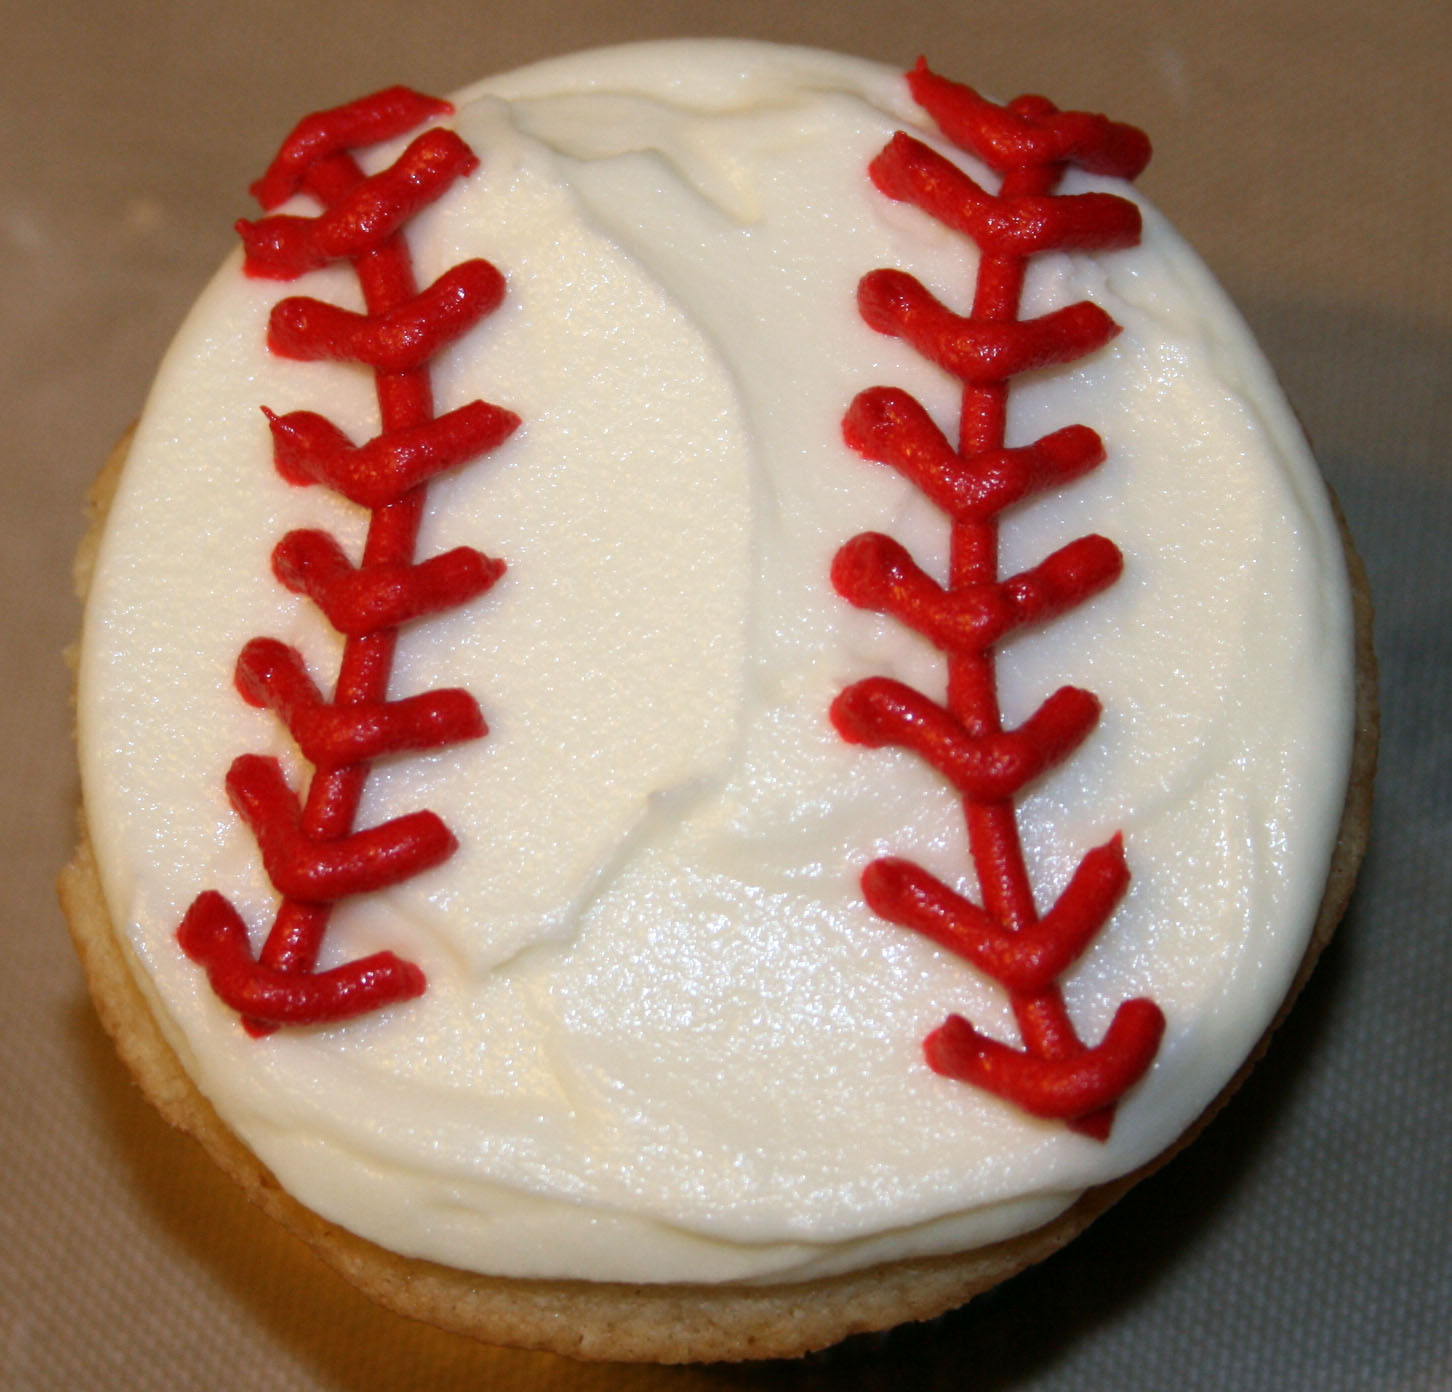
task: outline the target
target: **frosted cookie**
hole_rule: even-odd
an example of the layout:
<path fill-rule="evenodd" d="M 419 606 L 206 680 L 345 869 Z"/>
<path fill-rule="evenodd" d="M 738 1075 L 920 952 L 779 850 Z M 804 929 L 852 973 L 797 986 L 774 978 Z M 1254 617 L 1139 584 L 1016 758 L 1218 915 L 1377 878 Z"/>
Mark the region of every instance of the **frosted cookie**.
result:
<path fill-rule="evenodd" d="M 397 88 L 303 121 L 254 189 L 263 205 L 171 348 L 117 475 L 88 571 L 78 704 L 86 839 L 62 890 L 101 1013 L 152 1100 L 340 1270 L 394 1308 L 482 1338 L 595 1358 L 779 1357 L 949 1308 L 1058 1247 L 1195 1129 L 1242 1072 L 1342 912 L 1366 837 L 1375 716 L 1367 608 L 1323 484 L 1268 367 L 1205 268 L 1131 185 L 1150 149 L 1136 129 L 1025 97 L 1003 108 L 921 66 L 908 76 L 841 56 L 736 42 L 669 42 L 575 55 L 484 82 L 443 103 Z"/>

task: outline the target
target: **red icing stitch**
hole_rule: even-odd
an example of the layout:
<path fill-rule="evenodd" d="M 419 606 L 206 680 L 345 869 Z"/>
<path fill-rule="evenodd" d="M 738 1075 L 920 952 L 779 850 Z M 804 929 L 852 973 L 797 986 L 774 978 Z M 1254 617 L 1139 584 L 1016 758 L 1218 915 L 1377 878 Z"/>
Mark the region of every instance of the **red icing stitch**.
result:
<path fill-rule="evenodd" d="M 364 291 L 364 315 L 300 296 L 282 300 L 269 318 L 268 346 L 281 357 L 359 362 L 375 370 L 382 433 L 359 446 L 316 412 L 267 412 L 276 469 L 292 485 L 322 484 L 373 512 L 361 561 L 355 566 L 332 535 L 314 530 L 289 532 L 273 550 L 273 573 L 289 590 L 309 597 L 347 639 L 331 700 L 321 693 L 298 650 L 269 637 L 251 639 L 238 657 L 234 679 L 243 698 L 276 714 L 316 770 L 301 801 L 276 760 L 246 753 L 234 761 L 225 780 L 230 802 L 254 833 L 263 865 L 283 901 L 259 958 L 253 956 L 244 920 L 222 895 L 209 889 L 194 900 L 177 933 L 182 949 L 205 968 L 211 986 L 256 1035 L 280 1026 L 335 1022 L 420 995 L 427 985 L 420 969 L 387 951 L 326 971 L 315 970 L 334 901 L 390 887 L 443 862 L 458 844 L 436 814 L 421 810 L 360 831 L 354 823 L 371 759 L 481 737 L 487 730 L 475 698 L 460 689 L 387 699 L 397 625 L 448 610 L 488 590 L 505 565 L 467 547 L 415 562 L 413 554 L 428 480 L 497 446 L 520 424 L 514 413 L 478 400 L 436 417 L 427 367 L 432 358 L 497 307 L 505 291 L 501 273 L 482 259 L 461 263 L 419 292 L 402 230 L 414 214 L 479 165 L 476 156 L 452 130 L 432 129 L 416 137 L 391 167 L 366 178 L 347 151 L 396 137 L 451 107 L 403 88 L 394 88 L 301 121 L 253 192 L 266 210 L 303 191 L 324 205 L 318 217 L 279 215 L 238 223 L 250 275 L 288 279 L 341 258 L 352 262 Z"/>
<path fill-rule="evenodd" d="M 409 749 L 427 749 L 482 736 L 488 732 L 476 701 L 466 690 L 449 689 L 423 693 L 397 701 L 359 704 L 343 709 L 325 701 L 307 673 L 301 653 L 273 638 L 251 639 L 239 656 L 235 672 L 238 691 L 253 705 L 269 707 L 281 718 L 306 758 L 318 768 L 334 768 Z"/>
<path fill-rule="evenodd" d="M 366 569 L 355 568 L 332 536 L 316 530 L 298 530 L 287 533 L 273 551 L 273 573 L 288 589 L 313 599 L 336 630 L 348 636 L 360 636 L 451 608 L 485 592 L 504 573 L 505 563 L 463 546 L 416 564 L 377 564 Z"/>
<path fill-rule="evenodd" d="M 1001 108 L 969 88 L 933 73 L 922 58 L 907 78 L 912 97 L 930 113 L 945 135 L 1000 174 L 1070 162 L 1088 171 L 1132 180 L 1142 172 L 1152 155 L 1147 136 L 1136 127 L 1111 121 L 1101 115 L 1079 112 L 1062 112 L 1044 96 L 1023 95 Z"/>
<path fill-rule="evenodd" d="M 283 299 L 271 310 L 267 346 L 277 355 L 305 361 L 336 360 L 360 362 L 381 371 L 408 372 L 424 365 L 443 347 L 472 328 L 479 319 L 496 309 L 504 294 L 504 278 L 489 262 L 473 259 L 450 269 L 424 291 L 378 316 L 361 315 L 305 296 Z"/>
<path fill-rule="evenodd" d="M 1083 301 L 1027 321 L 1017 317 L 1026 259 L 1049 250 L 1099 251 L 1136 244 L 1141 220 L 1134 204 L 1109 194 L 1055 195 L 1064 164 L 1132 179 L 1149 159 L 1149 142 L 1139 130 L 1087 113 L 1061 112 L 1043 97 L 1022 97 L 1002 108 L 920 64 L 908 77 L 911 92 L 949 138 L 1005 177 L 994 195 L 926 145 L 900 132 L 870 165 L 870 177 L 882 194 L 914 205 L 977 243 L 982 254 L 971 313 L 956 315 L 906 271 L 883 269 L 863 276 L 857 298 L 863 319 L 878 332 L 901 338 L 964 383 L 959 447 L 955 450 L 918 401 L 897 388 L 874 387 L 855 398 L 843 422 L 844 439 L 859 454 L 899 470 L 952 518 L 949 584 L 940 587 L 893 539 L 870 532 L 841 547 L 832 567 L 833 586 L 854 605 L 892 615 L 946 652 L 949 675 L 946 707 L 889 678 L 872 677 L 850 686 L 835 699 L 830 715 L 840 734 L 852 743 L 909 748 L 945 775 L 962 795 L 983 904 L 974 904 L 913 863 L 890 857 L 870 864 L 861 878 L 865 897 L 877 915 L 932 938 L 998 982 L 1010 995 L 1024 1048 L 987 1038 L 953 1015 L 924 1042 L 933 1069 L 997 1094 L 1036 1116 L 1061 1120 L 1088 1136 L 1107 1138 L 1116 1101 L 1150 1068 L 1164 1029 L 1163 1013 L 1147 999 L 1123 1002 L 1100 1044 L 1089 1048 L 1078 1038 L 1056 983 L 1107 922 L 1130 880 L 1121 836 L 1088 852 L 1049 912 L 1038 914 L 1019 838 L 1014 798 L 1027 784 L 1068 757 L 1097 724 L 1101 706 L 1091 693 L 1067 686 L 1054 693 L 1017 730 L 1002 729 L 992 646 L 1019 625 L 1052 619 L 1114 583 L 1124 565 L 1118 547 L 1101 536 L 1080 537 L 1016 577 L 998 578 L 997 513 L 1037 491 L 1071 480 L 1104 461 L 1103 443 L 1087 426 L 1070 425 L 1024 447 L 1004 446 L 1008 380 L 1024 371 L 1072 362 L 1108 343 L 1120 328 L 1096 305 Z"/>
<path fill-rule="evenodd" d="M 271 211 L 298 191 L 309 169 L 325 158 L 399 137 L 430 119 L 452 113 L 454 107 L 446 100 L 429 97 L 398 85 L 332 110 L 307 116 L 293 130 L 263 177 L 249 189 L 264 211 Z"/>
<path fill-rule="evenodd" d="M 264 409 L 273 434 L 275 467 L 281 476 L 293 484 L 323 483 L 364 507 L 378 509 L 400 500 L 410 489 L 499 445 L 520 424 L 516 414 L 477 400 L 442 416 L 380 435 L 362 446 L 355 446 L 338 428 L 319 414 L 299 410 L 280 417 Z"/>
<path fill-rule="evenodd" d="M 870 177 L 881 192 L 898 201 L 912 201 L 949 227 L 974 239 L 986 255 L 1025 255 L 1060 249 L 1108 250 L 1137 244 L 1142 229 L 1139 208 L 1126 200 L 1102 193 L 1050 197 L 1027 195 L 1006 199 L 993 197 L 942 155 L 900 131 L 869 167 Z"/>
<path fill-rule="evenodd" d="M 380 248 L 421 209 L 439 197 L 458 178 L 471 173 L 478 164 L 477 157 L 454 131 L 433 129 L 415 139 L 392 166 L 369 178 L 359 178 L 353 187 L 317 218 L 275 214 L 259 221 L 239 220 L 236 227 L 246 249 L 245 271 L 251 276 L 289 280 L 339 259 L 355 259 Z"/>
<path fill-rule="evenodd" d="M 300 976 L 290 972 L 262 967 L 252 958 L 245 923 L 222 894 L 207 890 L 192 903 L 177 933 L 186 954 L 205 966 L 209 982 L 222 1000 L 249 1019 L 266 1020 L 275 1025 L 306 1024 L 362 1013 L 421 994 L 426 986 L 422 972 L 390 952 L 377 953 L 329 971 Z"/>
<path fill-rule="evenodd" d="M 330 903 L 344 897 L 395 885 L 443 862 L 457 847 L 457 842 L 440 819 L 428 810 L 409 814 L 366 830 L 327 838 L 315 837 L 304 824 L 302 810 L 276 759 L 248 754 L 237 757 L 227 773 L 226 788 L 232 805 L 253 830 L 270 880 L 283 895 L 311 903 Z"/>

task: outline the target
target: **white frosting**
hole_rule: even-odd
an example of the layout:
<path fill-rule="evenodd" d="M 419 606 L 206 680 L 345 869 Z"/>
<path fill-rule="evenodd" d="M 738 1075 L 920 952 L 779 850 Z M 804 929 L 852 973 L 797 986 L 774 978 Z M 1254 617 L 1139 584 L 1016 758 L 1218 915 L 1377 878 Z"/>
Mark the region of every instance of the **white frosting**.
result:
<path fill-rule="evenodd" d="M 297 643 L 326 690 L 341 644 L 313 609 L 274 582 L 267 557 L 284 530 L 324 525 L 357 552 L 367 515 L 320 488 L 292 489 L 274 474 L 261 406 L 321 409 L 359 441 L 378 430 L 370 373 L 268 356 L 264 319 L 285 292 L 360 304 L 346 266 L 280 288 L 226 263 L 183 328 L 159 375 L 109 521 L 86 618 L 80 709 L 86 806 L 110 910 L 164 1030 L 222 1116 L 301 1201 L 397 1251 L 504 1275 L 707 1281 L 797 1279 L 894 1256 L 962 1249 L 1031 1227 L 1162 1149 L 1212 1099 L 1266 1027 L 1301 958 L 1320 895 L 1345 786 L 1351 719 L 1350 615 L 1341 551 L 1318 475 L 1265 363 L 1202 264 L 1150 207 L 1140 249 L 1032 262 L 1024 314 L 1092 298 L 1125 328 L 1112 345 L 1071 367 L 1020 379 L 1011 396 L 1010 443 L 1083 422 L 1107 440 L 1109 461 L 1082 481 L 1003 516 L 1004 567 L 1018 570 L 1089 531 L 1113 537 L 1127 557 L 1123 579 L 1073 614 L 1002 646 L 998 673 L 1010 723 L 1066 682 L 1096 691 L 1106 712 L 1087 743 L 1022 801 L 1023 841 L 1044 904 L 1088 848 L 1123 830 L 1134 883 L 1109 925 L 1062 984 L 1080 1035 L 1096 1041 L 1122 999 L 1148 994 L 1169 1019 L 1161 1053 L 1102 1145 L 930 1072 L 920 1040 L 952 1010 L 1013 1041 L 1005 994 L 962 961 L 870 914 L 856 876 L 876 854 L 908 855 L 972 892 L 961 812 L 945 782 L 912 755 L 847 746 L 827 723 L 830 700 L 849 681 L 883 672 L 940 695 L 943 659 L 894 622 L 852 610 L 827 581 L 833 551 L 860 530 L 891 532 L 932 571 L 942 568 L 948 524 L 896 473 L 847 451 L 838 424 L 855 392 L 878 383 L 906 387 L 952 432 L 957 387 L 905 344 L 873 333 L 856 316 L 855 282 L 880 265 L 908 268 L 951 304 L 967 304 L 977 257 L 970 243 L 871 189 L 864 167 L 898 127 L 934 140 L 899 75 L 853 59 L 771 46 L 699 42 L 643 45 L 562 59 L 469 88 L 453 120 L 484 166 L 409 227 L 421 283 L 466 257 L 489 257 L 509 278 L 505 306 L 434 363 L 440 410 L 479 396 L 516 409 L 526 424 L 503 448 L 433 486 L 420 555 L 467 543 L 508 559 L 508 576 L 484 599 L 406 631 L 394 692 L 462 685 L 477 694 L 492 730 L 485 741 L 376 767 L 360 824 L 430 806 L 459 835 L 460 851 L 439 869 L 335 912 L 326 963 L 389 946 L 423 966 L 430 988 L 418 1002 L 344 1025 L 250 1039 L 175 945 L 176 924 L 199 890 L 221 889 L 263 938 L 276 905 L 250 835 L 227 806 L 222 777 L 240 751 L 278 754 L 301 784 L 307 772 L 273 716 L 245 707 L 230 684 L 236 652 L 256 634 Z"/>

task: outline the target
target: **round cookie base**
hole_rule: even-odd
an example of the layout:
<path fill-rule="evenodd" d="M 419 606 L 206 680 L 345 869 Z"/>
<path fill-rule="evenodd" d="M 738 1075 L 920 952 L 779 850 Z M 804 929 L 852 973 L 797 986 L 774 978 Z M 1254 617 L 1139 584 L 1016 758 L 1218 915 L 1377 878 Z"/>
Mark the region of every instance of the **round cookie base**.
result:
<path fill-rule="evenodd" d="M 152 1014 L 109 916 L 82 815 L 79 848 L 58 883 L 61 899 L 100 1019 L 142 1091 L 168 1122 L 191 1135 L 259 1207 L 309 1245 L 324 1261 L 361 1290 L 394 1312 L 485 1342 L 593 1360 L 675 1363 L 796 1357 L 858 1334 L 939 1316 L 1054 1253 L 1197 1135 L 1244 1080 L 1296 997 L 1345 910 L 1368 839 L 1378 739 L 1378 713 L 1371 608 L 1365 574 L 1342 520 L 1342 533 L 1354 603 L 1356 657 L 1355 740 L 1346 802 L 1319 915 L 1298 973 L 1273 1024 L 1229 1084 L 1174 1145 L 1132 1174 L 1087 1191 L 1059 1218 L 1028 1233 L 966 1253 L 890 1262 L 832 1278 L 786 1284 L 750 1286 L 652 1285 L 491 1277 L 395 1254 L 326 1221 L 287 1194 L 262 1162 L 233 1134 L 192 1082 Z M 91 490 L 91 527 L 76 557 L 77 589 L 84 595 L 102 524 L 129 446 L 129 436 L 121 441 Z"/>

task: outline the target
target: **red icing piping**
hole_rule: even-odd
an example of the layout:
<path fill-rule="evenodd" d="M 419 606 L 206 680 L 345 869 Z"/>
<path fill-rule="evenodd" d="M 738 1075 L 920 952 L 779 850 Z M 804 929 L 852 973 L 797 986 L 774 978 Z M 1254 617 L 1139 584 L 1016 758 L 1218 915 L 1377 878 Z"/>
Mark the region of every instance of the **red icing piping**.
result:
<path fill-rule="evenodd" d="M 473 172 L 479 160 L 455 132 L 439 128 L 419 136 L 388 169 L 365 179 L 347 154 L 335 154 L 312 166 L 301 186 L 325 203 L 325 211 L 316 218 L 277 214 L 255 222 L 243 219 L 236 224 L 247 254 L 246 272 L 255 277 L 289 280 L 338 259 L 358 259 L 383 247 L 414 215 L 436 199 L 458 178 Z M 402 297 L 387 294 L 385 304 L 368 306 L 375 315 L 395 307 Z M 322 166 L 331 163 L 337 167 L 320 177 Z M 406 278 L 412 283 L 411 267 Z"/>
<path fill-rule="evenodd" d="M 926 1038 L 930 1066 L 1100 1140 L 1109 1135 L 1115 1102 L 1149 1069 L 1163 1033 L 1164 1014 L 1147 999 L 1122 1003 L 1102 1041 L 1091 1049 L 1079 1039 L 1056 983 L 1107 922 L 1130 880 L 1121 835 L 1088 852 L 1051 910 L 1038 914 L 1019 837 L 1015 798 L 1028 783 L 1069 756 L 1092 731 L 1101 710 L 1096 696 L 1070 686 L 1053 693 L 1017 730 L 1003 730 L 992 646 L 1018 625 L 1052 619 L 1115 582 L 1124 564 L 1115 544 L 1095 535 L 1072 541 L 1020 576 L 998 578 L 998 512 L 1016 501 L 1079 476 L 1105 459 L 1102 441 L 1088 427 L 1071 425 L 1024 447 L 1006 448 L 1004 430 L 1009 380 L 1021 372 L 1072 362 L 1108 343 L 1120 329 L 1098 306 L 1082 301 L 1029 321 L 1018 318 L 1026 258 L 1050 250 L 1098 251 L 1137 244 L 1141 220 L 1134 204 L 1109 194 L 1055 195 L 1065 164 L 1132 179 L 1150 158 L 1143 133 L 1093 114 L 1060 111 L 1043 97 L 1022 97 L 1002 108 L 920 64 L 908 77 L 911 92 L 949 139 L 1003 176 L 994 195 L 926 145 L 900 132 L 869 166 L 873 183 L 885 196 L 914 204 L 979 245 L 981 257 L 972 312 L 960 317 L 904 270 L 873 270 L 858 285 L 859 312 L 871 328 L 903 340 L 963 382 L 960 440 L 955 450 L 915 398 L 898 389 L 877 386 L 857 396 L 843 421 L 844 439 L 859 454 L 898 469 L 952 518 L 948 585 L 940 586 L 890 537 L 864 533 L 841 547 L 832 567 L 833 586 L 853 605 L 893 615 L 943 650 L 949 663 L 946 707 L 889 678 L 871 677 L 845 689 L 832 705 L 832 722 L 849 742 L 911 749 L 943 773 L 961 794 L 983 903 L 975 904 L 909 861 L 892 858 L 872 862 L 862 876 L 864 895 L 877 915 L 931 937 L 994 979 L 1009 993 L 1024 1048 L 986 1038 L 955 1014 Z"/>
<path fill-rule="evenodd" d="M 286 588 L 310 598 L 346 638 L 333 697 L 324 698 L 299 652 L 274 638 L 251 639 L 236 661 L 236 686 L 247 702 L 274 710 L 316 770 L 301 801 L 276 760 L 246 753 L 234 761 L 225 781 L 230 802 L 254 833 L 265 869 L 283 899 L 260 957 L 253 957 L 244 920 L 221 894 L 208 890 L 195 899 L 177 932 L 183 951 L 204 966 L 213 989 L 258 1035 L 278 1026 L 334 1022 L 418 996 L 426 986 L 421 970 L 386 951 L 325 972 L 315 969 L 335 900 L 388 887 L 442 863 L 458 843 L 436 814 L 422 810 L 361 831 L 353 827 L 372 758 L 482 737 L 487 729 L 474 697 L 459 689 L 387 699 L 398 624 L 448 610 L 486 591 L 505 565 L 466 547 L 416 562 L 414 551 L 428 480 L 497 446 L 520 424 L 513 412 L 477 401 L 436 417 L 428 368 L 432 358 L 499 305 L 504 277 L 485 260 L 462 262 L 420 292 L 402 230 L 411 218 L 479 164 L 471 149 L 452 131 L 432 128 L 415 138 L 390 168 L 366 177 L 347 151 L 396 137 L 451 108 L 447 103 L 396 87 L 301 122 L 253 191 L 266 210 L 303 191 L 323 205 L 318 217 L 279 215 L 239 223 L 249 275 L 285 280 L 340 259 L 350 260 L 363 286 L 364 315 L 301 296 L 283 299 L 269 316 L 268 345 L 280 357 L 353 361 L 374 369 L 382 426 L 379 436 L 357 447 L 333 424 L 315 412 L 267 413 L 278 473 L 293 485 L 322 484 L 373 512 L 360 564 L 354 565 L 333 536 L 317 530 L 291 531 L 273 550 L 273 571 Z"/>
<path fill-rule="evenodd" d="M 453 107 L 445 100 L 427 96 L 397 85 L 331 110 L 307 115 L 292 131 L 263 177 L 252 185 L 250 191 L 263 209 L 269 212 L 298 192 L 308 171 L 326 158 L 398 137 L 428 120 L 452 113 Z"/>

